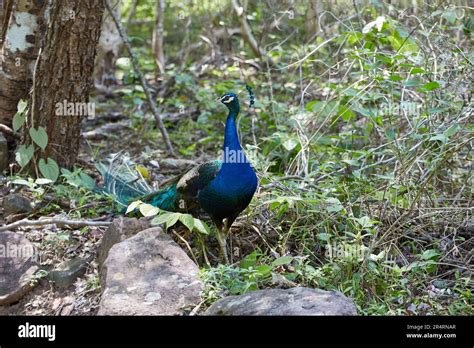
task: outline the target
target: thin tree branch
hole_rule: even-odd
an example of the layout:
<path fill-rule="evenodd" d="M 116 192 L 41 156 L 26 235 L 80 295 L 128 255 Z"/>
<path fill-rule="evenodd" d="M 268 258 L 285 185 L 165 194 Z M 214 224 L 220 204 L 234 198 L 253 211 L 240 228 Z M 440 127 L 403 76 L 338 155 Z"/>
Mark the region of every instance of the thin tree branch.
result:
<path fill-rule="evenodd" d="M 17 134 L 10 128 L 7 126 L 3 124 L 0 124 L 0 132 L 4 133 L 4 134 L 19 140 L 22 138 Z"/>
<path fill-rule="evenodd" d="M 111 16 L 116 26 L 120 36 L 128 52 L 135 70 L 139 76 L 141 84 L 143 88 L 152 112 L 162 135 L 167 149 L 170 155 L 175 156 L 175 153 L 169 137 L 168 133 L 160 116 L 157 108 L 152 96 L 146 80 L 143 74 L 139 65 L 137 57 L 133 51 L 127 35 L 115 14 L 110 7 L 107 1 L 104 0 L 105 6 L 107 10 Z"/>
<path fill-rule="evenodd" d="M 273 66 L 273 62 L 270 57 L 268 57 L 266 53 L 258 44 L 253 34 L 250 26 L 246 18 L 245 10 L 240 4 L 238 0 L 232 0 L 232 4 L 233 8 L 239 19 L 241 26 L 241 33 L 244 40 L 248 44 L 255 55 L 259 58 L 265 57 Z"/>

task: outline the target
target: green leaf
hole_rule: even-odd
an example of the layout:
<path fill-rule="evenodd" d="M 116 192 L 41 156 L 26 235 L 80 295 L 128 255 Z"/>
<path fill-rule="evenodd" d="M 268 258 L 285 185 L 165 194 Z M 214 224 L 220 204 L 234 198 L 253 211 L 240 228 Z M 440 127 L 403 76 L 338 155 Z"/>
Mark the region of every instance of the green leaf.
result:
<path fill-rule="evenodd" d="M 81 171 L 79 174 L 80 182 L 80 186 L 93 190 L 96 186 L 96 183 L 94 179 L 92 177 L 85 173 Z"/>
<path fill-rule="evenodd" d="M 370 218 L 371 217 L 365 216 L 363 216 L 359 218 L 352 218 L 363 228 L 369 228 L 374 226 L 375 221 Z"/>
<path fill-rule="evenodd" d="M 327 102 L 319 101 L 311 101 L 313 102 L 309 102 L 306 106 L 306 109 L 311 112 L 317 113 L 324 117 L 327 117 L 334 114 L 335 110 L 337 110 L 338 103 L 334 101 Z"/>
<path fill-rule="evenodd" d="M 410 74 L 414 75 L 415 74 L 424 74 L 426 71 L 425 70 L 421 68 L 416 67 L 411 69 Z"/>
<path fill-rule="evenodd" d="M 434 81 L 427 83 L 423 85 L 420 89 L 420 91 L 429 91 L 437 89 L 441 86 L 440 85 L 438 82 Z"/>
<path fill-rule="evenodd" d="M 429 250 L 425 250 L 420 256 L 421 259 L 424 260 L 436 260 L 440 254 L 437 250 L 433 249 L 427 249 Z"/>
<path fill-rule="evenodd" d="M 32 158 L 34 153 L 34 149 L 33 145 L 29 145 L 27 148 L 25 145 L 21 145 L 18 149 L 15 155 L 16 160 L 22 168 L 27 165 Z"/>
<path fill-rule="evenodd" d="M 188 214 L 181 214 L 179 218 L 179 221 L 185 225 L 188 229 L 189 231 L 193 231 L 194 227 L 194 219 L 192 215 Z"/>
<path fill-rule="evenodd" d="M 166 212 L 154 218 L 151 222 L 154 225 L 165 224 L 166 229 L 174 225 L 178 220 L 181 214 L 179 213 Z"/>
<path fill-rule="evenodd" d="M 414 87 L 420 85 L 421 81 L 418 79 L 410 79 L 403 83 L 404 86 L 409 87 Z"/>
<path fill-rule="evenodd" d="M 456 21 L 457 17 L 456 11 L 453 9 L 449 9 L 445 11 L 444 12 L 441 17 L 446 19 L 451 24 L 452 24 Z"/>
<path fill-rule="evenodd" d="M 17 113 L 24 113 L 24 112 L 26 109 L 28 104 L 26 100 L 21 99 L 18 103 L 17 106 Z"/>
<path fill-rule="evenodd" d="M 53 181 L 49 179 L 43 178 L 39 178 L 35 180 L 35 183 L 39 185 L 48 184 L 53 183 Z"/>
<path fill-rule="evenodd" d="M 344 208 L 341 202 L 336 198 L 327 198 L 326 201 L 327 204 L 326 209 L 329 212 L 338 212 L 344 209 Z"/>
<path fill-rule="evenodd" d="M 330 235 L 327 233 L 320 233 L 317 236 L 319 237 L 317 238 L 323 241 L 327 241 L 330 240 Z"/>
<path fill-rule="evenodd" d="M 139 205 L 139 210 L 144 217 L 148 217 L 155 216 L 160 212 L 160 209 L 152 205 L 144 203 L 143 203 Z"/>
<path fill-rule="evenodd" d="M 159 225 L 163 224 L 168 220 L 169 216 L 172 213 L 168 212 L 166 212 L 152 219 L 151 222 L 152 225 Z"/>
<path fill-rule="evenodd" d="M 127 207 L 126 213 L 124 214 L 128 214 L 134 210 L 141 204 L 142 204 L 142 201 L 138 200 L 133 202 Z"/>
<path fill-rule="evenodd" d="M 385 133 L 386 133 L 387 138 L 390 140 L 394 140 L 396 138 L 396 134 L 394 130 L 390 128 L 388 129 L 387 129 Z"/>
<path fill-rule="evenodd" d="M 20 185 L 25 185 L 29 187 L 32 187 L 33 185 L 33 183 L 29 181 L 22 179 L 16 179 L 10 182 L 13 184 Z"/>
<path fill-rule="evenodd" d="M 179 219 L 181 214 L 179 213 L 171 213 L 166 222 L 166 229 L 176 224 L 176 223 Z"/>
<path fill-rule="evenodd" d="M 283 256 L 276 259 L 272 262 L 272 266 L 276 267 L 277 266 L 285 265 L 290 263 L 293 261 L 293 257 L 289 256 Z"/>
<path fill-rule="evenodd" d="M 273 266 L 265 265 L 260 265 L 256 267 L 255 268 L 255 269 L 260 277 L 264 278 L 269 276 L 271 275 L 272 267 Z"/>
<path fill-rule="evenodd" d="M 394 81 L 398 82 L 399 81 L 403 80 L 403 77 L 399 76 L 401 75 L 391 74 L 390 77 L 391 80 Z"/>
<path fill-rule="evenodd" d="M 202 221 L 198 219 L 194 219 L 194 229 L 200 233 L 207 235 L 211 234 L 211 231 L 208 225 Z"/>
<path fill-rule="evenodd" d="M 340 107 L 339 105 L 338 113 L 342 118 L 343 120 L 347 122 L 355 118 L 355 116 L 354 112 L 350 109 L 343 105 L 341 105 Z"/>
<path fill-rule="evenodd" d="M 49 179 L 54 182 L 58 179 L 60 171 L 57 163 L 53 158 L 49 158 L 45 161 L 42 157 L 39 161 L 38 166 L 41 173 L 45 178 Z"/>
<path fill-rule="evenodd" d="M 257 251 L 253 251 L 253 252 L 245 257 L 240 263 L 240 268 L 249 269 L 247 268 L 252 267 L 256 264 L 257 260 Z"/>
<path fill-rule="evenodd" d="M 455 134 L 457 133 L 460 128 L 459 124 L 455 124 L 451 126 L 444 132 L 444 135 L 448 138 L 449 138 Z"/>
<path fill-rule="evenodd" d="M 12 121 L 12 126 L 14 131 L 17 132 L 23 125 L 26 119 L 26 114 L 24 113 L 19 113 L 19 112 L 15 114 Z"/>
<path fill-rule="evenodd" d="M 34 127 L 29 129 L 29 133 L 33 141 L 44 151 L 48 143 L 48 136 L 46 131 L 43 127 L 39 127 L 37 131 Z"/>
<path fill-rule="evenodd" d="M 20 100 L 17 105 L 17 112 L 14 116 L 12 122 L 13 129 L 15 132 L 19 130 L 25 122 L 27 113 L 25 112 L 27 107 L 27 101 L 23 100 Z"/>
<path fill-rule="evenodd" d="M 396 31 L 395 30 L 393 35 L 388 36 L 388 40 L 389 40 L 394 50 L 395 50 L 403 54 L 407 53 L 411 54 L 419 52 L 419 48 L 415 41 L 410 38 L 406 39 L 404 32 L 402 36 L 399 30 Z"/>
<path fill-rule="evenodd" d="M 292 151 L 298 144 L 298 142 L 297 140 L 293 138 L 290 138 L 287 140 L 282 144 L 284 148 L 288 151 Z"/>
<path fill-rule="evenodd" d="M 429 139 L 431 141 L 440 141 L 444 143 L 445 143 L 449 140 L 448 139 L 444 134 L 438 134 L 434 136 Z"/>

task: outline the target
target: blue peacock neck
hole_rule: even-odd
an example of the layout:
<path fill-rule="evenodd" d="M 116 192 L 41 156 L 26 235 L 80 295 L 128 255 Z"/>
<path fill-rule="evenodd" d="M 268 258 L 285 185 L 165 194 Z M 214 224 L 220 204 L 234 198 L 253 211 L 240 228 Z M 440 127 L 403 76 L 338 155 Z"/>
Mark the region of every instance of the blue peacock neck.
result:
<path fill-rule="evenodd" d="M 228 169 L 236 170 L 243 167 L 250 167 L 249 162 L 241 146 L 238 135 L 236 123 L 236 119 L 238 115 L 239 111 L 239 106 L 237 105 L 229 109 L 229 113 L 227 118 L 226 123 L 224 138 L 224 143 L 223 152 L 224 150 L 223 166 L 224 172 Z"/>
<path fill-rule="evenodd" d="M 226 122 L 224 138 L 224 152 L 231 150 L 241 150 L 241 146 L 239 141 L 236 123 L 236 119 L 238 115 L 238 110 L 230 110 Z"/>

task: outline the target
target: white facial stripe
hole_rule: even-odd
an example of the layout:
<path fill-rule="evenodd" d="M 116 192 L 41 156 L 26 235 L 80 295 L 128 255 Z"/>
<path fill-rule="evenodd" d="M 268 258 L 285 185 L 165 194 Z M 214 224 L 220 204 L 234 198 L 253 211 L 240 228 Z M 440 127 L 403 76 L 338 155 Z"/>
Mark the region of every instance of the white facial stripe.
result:
<path fill-rule="evenodd" d="M 234 97 L 226 97 L 229 99 L 223 100 L 223 103 L 229 103 L 233 101 L 234 99 Z"/>

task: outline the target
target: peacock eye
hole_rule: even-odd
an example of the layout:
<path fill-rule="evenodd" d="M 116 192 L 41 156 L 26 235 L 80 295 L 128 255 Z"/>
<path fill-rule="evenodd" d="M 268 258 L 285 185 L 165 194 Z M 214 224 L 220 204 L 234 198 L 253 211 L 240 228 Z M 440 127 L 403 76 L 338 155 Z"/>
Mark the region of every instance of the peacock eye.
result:
<path fill-rule="evenodd" d="M 222 100 L 223 103 L 229 103 L 233 101 L 234 99 L 234 97 L 230 96 L 224 96 Z"/>

